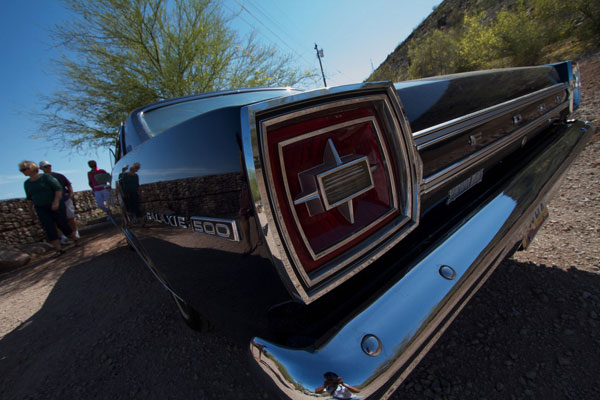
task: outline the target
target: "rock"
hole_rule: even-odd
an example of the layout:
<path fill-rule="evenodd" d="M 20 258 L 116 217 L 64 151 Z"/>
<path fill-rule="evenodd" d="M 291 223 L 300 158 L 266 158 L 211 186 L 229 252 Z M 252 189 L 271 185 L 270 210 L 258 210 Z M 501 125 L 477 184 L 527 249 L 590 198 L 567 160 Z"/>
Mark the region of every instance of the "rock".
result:
<path fill-rule="evenodd" d="M 46 242 L 37 242 L 35 243 L 18 245 L 17 247 L 21 250 L 31 255 L 43 255 L 49 251 L 53 250 L 53 246 Z"/>
<path fill-rule="evenodd" d="M 0 272 L 6 272 L 24 265 L 30 261 L 31 257 L 27 254 L 16 249 L 8 248 L 0 249 Z"/>

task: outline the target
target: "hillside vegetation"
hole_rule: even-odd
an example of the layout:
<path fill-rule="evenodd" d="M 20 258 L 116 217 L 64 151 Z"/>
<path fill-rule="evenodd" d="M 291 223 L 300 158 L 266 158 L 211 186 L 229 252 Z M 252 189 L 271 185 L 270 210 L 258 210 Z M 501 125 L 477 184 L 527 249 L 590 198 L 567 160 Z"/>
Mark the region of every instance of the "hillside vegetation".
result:
<path fill-rule="evenodd" d="M 600 48 L 600 0 L 444 0 L 387 58 L 367 80 L 371 81 L 388 80 L 397 81 L 481 69 L 514 66 L 522 66 L 553 62 L 566 59 L 577 59 Z"/>

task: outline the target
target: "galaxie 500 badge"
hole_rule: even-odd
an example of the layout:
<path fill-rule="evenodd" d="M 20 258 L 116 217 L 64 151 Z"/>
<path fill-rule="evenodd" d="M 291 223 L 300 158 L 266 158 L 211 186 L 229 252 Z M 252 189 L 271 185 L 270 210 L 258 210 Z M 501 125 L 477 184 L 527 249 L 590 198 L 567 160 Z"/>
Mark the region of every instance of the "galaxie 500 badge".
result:
<path fill-rule="evenodd" d="M 146 216 L 148 220 L 168 225 L 185 229 L 190 229 L 194 232 L 211 236 L 218 237 L 233 241 L 238 241 L 240 240 L 235 220 L 211 218 L 209 217 L 197 217 L 199 216 L 188 217 L 164 214 L 147 211 Z"/>

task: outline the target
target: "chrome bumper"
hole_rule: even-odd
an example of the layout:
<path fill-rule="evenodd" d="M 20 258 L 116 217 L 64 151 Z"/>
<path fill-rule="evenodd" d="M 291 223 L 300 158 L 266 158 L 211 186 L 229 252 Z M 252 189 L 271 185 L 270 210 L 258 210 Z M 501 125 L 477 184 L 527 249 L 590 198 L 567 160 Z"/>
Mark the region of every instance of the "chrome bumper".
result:
<path fill-rule="evenodd" d="M 323 373 L 330 371 L 335 372 L 347 384 L 360 389 L 357 398 L 388 398 L 438 339 L 475 292 L 480 288 L 496 267 L 528 232 L 531 221 L 538 207 L 549 199 L 558 183 L 596 128 L 579 121 L 564 126 L 562 134 L 536 157 L 507 184 L 502 192 L 483 204 L 412 266 L 409 272 L 369 306 L 346 324 L 320 348 L 304 350 L 286 348 L 257 337 L 252 340 L 250 348 L 253 359 L 283 397 L 294 399 L 315 399 L 314 389 L 323 384 Z M 370 357 L 363 349 L 363 339 L 368 335 L 374 335 L 381 343 L 380 354 Z M 451 280 L 442 276 L 441 266 L 450 266 L 457 275 Z"/>

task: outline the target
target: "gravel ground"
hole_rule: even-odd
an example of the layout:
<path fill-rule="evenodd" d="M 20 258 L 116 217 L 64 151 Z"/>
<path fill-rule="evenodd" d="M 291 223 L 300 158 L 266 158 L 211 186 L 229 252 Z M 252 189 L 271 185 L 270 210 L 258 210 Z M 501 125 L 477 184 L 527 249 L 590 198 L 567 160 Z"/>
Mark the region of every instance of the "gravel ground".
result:
<path fill-rule="evenodd" d="M 86 232 L 83 247 L 70 249 L 62 259 L 43 259 L 22 269 L 0 276 L 0 390 L 2 399 L 198 399 L 269 398 L 246 370 L 247 351 L 217 332 L 198 334 L 186 328 L 167 293 L 128 248 L 119 233 L 112 228 Z M 600 188 L 599 181 L 600 135 L 596 134 L 567 175 L 557 196 L 549 205 L 550 217 L 528 250 L 502 263 L 419 365 L 393 395 L 392 399 L 509 399 L 532 398 L 559 399 L 599 399 L 600 391 L 597 381 L 600 353 Z M 581 62 L 584 80 L 583 106 L 578 117 L 600 123 L 600 58 L 600 54 Z"/>

